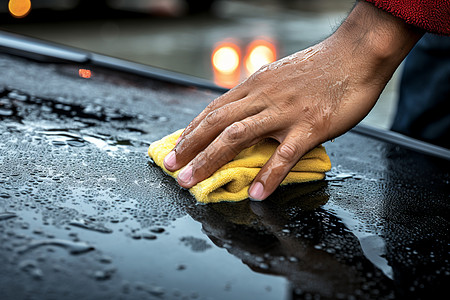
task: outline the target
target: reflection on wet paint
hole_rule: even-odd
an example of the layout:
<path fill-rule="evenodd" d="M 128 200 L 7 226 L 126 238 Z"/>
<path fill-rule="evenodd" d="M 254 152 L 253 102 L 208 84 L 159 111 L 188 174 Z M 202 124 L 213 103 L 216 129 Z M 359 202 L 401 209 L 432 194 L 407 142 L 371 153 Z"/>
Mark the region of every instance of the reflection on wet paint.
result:
<path fill-rule="evenodd" d="M 95 249 L 87 243 L 81 242 L 74 242 L 69 240 L 55 239 L 45 239 L 43 240 L 35 240 L 29 243 L 29 245 L 22 247 L 17 251 L 20 253 L 25 253 L 30 251 L 36 248 L 44 246 L 55 246 L 63 248 L 68 250 L 72 254 L 80 254 L 88 252 Z"/>
<path fill-rule="evenodd" d="M 78 71 L 80 77 L 83 78 L 87 79 L 91 78 L 92 74 L 91 70 L 87 69 L 79 69 L 79 73 Z"/>

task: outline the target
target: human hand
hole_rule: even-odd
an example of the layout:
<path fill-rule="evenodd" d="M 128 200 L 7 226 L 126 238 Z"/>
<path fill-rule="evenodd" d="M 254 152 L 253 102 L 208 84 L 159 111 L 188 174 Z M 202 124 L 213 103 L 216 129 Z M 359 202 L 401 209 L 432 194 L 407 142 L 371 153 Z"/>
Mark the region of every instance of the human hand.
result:
<path fill-rule="evenodd" d="M 175 148 L 165 159 L 165 166 L 170 172 L 185 167 L 178 176 L 178 183 L 187 189 L 208 177 L 223 165 L 232 159 L 242 150 L 266 138 L 276 139 L 280 144 L 273 155 L 262 168 L 249 189 L 249 196 L 256 200 L 263 200 L 275 190 L 290 170 L 304 154 L 319 144 L 342 134 L 358 123 L 372 108 L 384 87 L 397 67 L 421 35 L 398 19 L 380 11 L 370 4 L 360 1 L 347 19 L 331 37 L 316 45 L 263 67 L 244 82 L 212 102 L 187 126 Z M 360 22 L 368 20 L 374 24 L 358 26 Z"/>

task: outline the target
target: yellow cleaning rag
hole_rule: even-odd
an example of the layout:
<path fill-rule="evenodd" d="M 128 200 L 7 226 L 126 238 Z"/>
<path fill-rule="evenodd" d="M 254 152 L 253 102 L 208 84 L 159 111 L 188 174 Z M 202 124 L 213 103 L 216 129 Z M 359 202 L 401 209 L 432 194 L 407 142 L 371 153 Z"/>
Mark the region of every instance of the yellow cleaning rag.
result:
<path fill-rule="evenodd" d="M 198 202 L 207 203 L 213 203 L 225 201 L 237 202 L 248 198 L 248 188 L 262 167 L 274 152 L 278 145 L 276 141 L 268 140 L 264 140 L 242 151 L 231 161 L 223 166 L 208 178 L 198 183 L 189 190 L 193 196 L 194 195 Z M 325 177 L 325 173 L 331 169 L 331 163 L 324 147 L 320 145 L 303 156 L 299 162 L 295 165 L 281 184 L 283 185 L 292 183 L 296 183 L 320 180 Z M 170 172 L 165 168 L 163 163 L 166 156 L 174 147 L 177 139 L 181 134 L 184 129 L 181 129 L 151 144 L 148 150 L 148 154 L 158 166 L 162 168 L 165 172 L 175 178 L 177 177 L 179 170 L 175 172 Z"/>

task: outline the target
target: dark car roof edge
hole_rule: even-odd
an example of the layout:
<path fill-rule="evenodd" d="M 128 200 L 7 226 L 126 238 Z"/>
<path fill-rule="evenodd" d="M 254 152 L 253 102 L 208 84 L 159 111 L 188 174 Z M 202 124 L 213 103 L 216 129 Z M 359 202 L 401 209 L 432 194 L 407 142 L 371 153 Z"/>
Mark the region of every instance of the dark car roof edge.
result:
<path fill-rule="evenodd" d="M 19 56 L 35 60 L 52 63 L 68 63 L 83 64 L 108 68 L 154 79 L 185 85 L 208 89 L 221 93 L 225 93 L 228 89 L 216 85 L 212 82 L 208 80 L 176 72 L 158 68 L 105 55 L 99 54 L 76 48 L 4 31 L 0 31 L 0 52 Z M 450 160 L 450 150 L 388 130 L 378 128 L 364 124 L 359 124 L 350 131 L 352 132 L 394 144 L 422 153 L 447 160 Z"/>

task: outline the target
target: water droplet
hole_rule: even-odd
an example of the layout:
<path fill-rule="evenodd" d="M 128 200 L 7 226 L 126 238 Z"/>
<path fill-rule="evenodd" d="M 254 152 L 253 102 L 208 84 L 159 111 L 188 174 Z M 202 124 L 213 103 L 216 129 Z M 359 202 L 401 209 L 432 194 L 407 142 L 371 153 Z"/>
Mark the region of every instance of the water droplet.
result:
<path fill-rule="evenodd" d="M 0 212 L 0 221 L 1 221 L 17 217 L 17 215 L 15 213 L 11 212 Z"/>
<path fill-rule="evenodd" d="M 116 269 L 115 268 L 111 268 L 109 269 L 103 270 L 99 270 L 95 271 L 93 275 L 96 280 L 100 281 L 109 280 L 116 271 Z"/>
<path fill-rule="evenodd" d="M 103 233 L 111 233 L 114 231 L 110 229 L 101 224 L 96 223 L 92 221 L 84 219 L 81 220 L 75 220 L 70 222 L 69 225 L 70 225 L 86 229 Z"/>
<path fill-rule="evenodd" d="M 163 296 L 165 293 L 165 289 L 159 286 L 151 286 L 147 289 L 148 293 L 149 293 L 154 296 L 159 297 Z"/>
<path fill-rule="evenodd" d="M 27 273 L 35 279 L 38 280 L 42 279 L 43 275 L 43 273 L 42 271 L 38 266 L 37 262 L 33 260 L 22 260 L 18 265 L 19 268 Z"/>
<path fill-rule="evenodd" d="M 67 240 L 57 239 L 47 239 L 45 240 L 35 240 L 26 246 L 23 246 L 17 249 L 19 254 L 22 254 L 43 246 L 55 246 L 63 248 L 68 250 L 72 254 L 81 254 L 93 250 L 95 248 L 83 242 L 75 242 Z"/>
<path fill-rule="evenodd" d="M 11 195 L 5 192 L 1 192 L 3 193 L 0 193 L 0 198 L 2 198 L 7 199 L 11 197 Z"/>
<path fill-rule="evenodd" d="M 148 233 L 143 233 L 142 236 L 144 239 L 153 240 L 154 240 L 158 237 L 156 235 Z"/>
<path fill-rule="evenodd" d="M 105 264 L 110 264 L 112 262 L 112 258 L 108 256 L 104 255 L 105 256 L 101 256 L 99 259 L 99 262 Z"/>
<path fill-rule="evenodd" d="M 160 227 L 156 227 L 149 230 L 152 231 L 150 232 L 161 234 L 159 233 L 163 233 L 165 230 L 164 228 Z"/>

